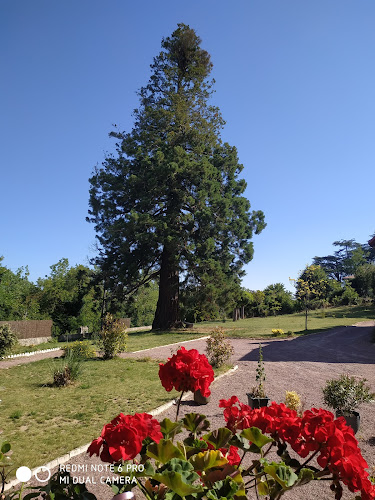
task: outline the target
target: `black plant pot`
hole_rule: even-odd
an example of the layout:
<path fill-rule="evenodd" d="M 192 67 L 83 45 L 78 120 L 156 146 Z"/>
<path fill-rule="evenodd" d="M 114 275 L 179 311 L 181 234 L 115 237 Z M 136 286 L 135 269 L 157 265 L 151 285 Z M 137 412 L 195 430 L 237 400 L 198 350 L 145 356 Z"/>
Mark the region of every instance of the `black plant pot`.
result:
<path fill-rule="evenodd" d="M 358 412 L 354 411 L 348 416 L 343 414 L 338 411 L 336 411 L 336 418 L 340 417 L 340 416 L 344 417 L 345 420 L 348 426 L 352 427 L 353 430 L 355 434 L 358 432 L 360 425 L 360 415 Z"/>
<path fill-rule="evenodd" d="M 261 398 L 252 396 L 254 395 L 250 393 L 247 393 L 248 401 L 249 406 L 253 409 L 257 409 L 257 408 L 269 406 L 268 405 L 270 399 L 267 397 Z"/>

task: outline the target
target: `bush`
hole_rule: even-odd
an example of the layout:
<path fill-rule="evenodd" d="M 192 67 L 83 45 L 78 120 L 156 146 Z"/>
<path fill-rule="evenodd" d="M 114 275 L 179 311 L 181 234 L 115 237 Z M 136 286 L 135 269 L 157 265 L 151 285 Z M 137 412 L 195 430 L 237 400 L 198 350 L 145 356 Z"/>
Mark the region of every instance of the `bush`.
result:
<path fill-rule="evenodd" d="M 127 335 L 126 330 L 119 320 L 114 320 L 111 314 L 107 314 L 104 321 L 103 329 L 100 336 L 100 342 L 99 340 L 100 348 L 103 350 L 105 359 L 111 359 L 117 354 L 126 350 L 126 345 Z"/>
<path fill-rule="evenodd" d="M 370 387 L 366 385 L 367 379 L 359 379 L 346 375 L 342 375 L 339 379 L 328 380 L 323 390 L 323 396 L 325 404 L 330 407 L 345 415 L 350 415 L 353 411 L 357 409 L 360 404 L 373 401 L 375 397 L 375 394 L 370 392 Z"/>
<path fill-rule="evenodd" d="M 96 358 L 96 351 L 94 347 L 90 343 L 86 341 L 77 341 L 72 343 L 65 347 L 65 356 L 71 355 L 77 358 L 84 359 Z"/>
<path fill-rule="evenodd" d="M 17 344 L 18 344 L 18 339 L 14 332 L 11 329 L 9 324 L 2 324 L 4 325 L 0 325 L 0 359 L 10 352 L 13 347 Z"/>
<path fill-rule="evenodd" d="M 78 379 L 82 373 L 82 359 L 78 358 L 70 353 L 63 358 L 57 361 L 57 368 L 54 364 L 53 375 L 53 385 L 60 387 L 64 387 L 70 385 Z"/>
<path fill-rule="evenodd" d="M 210 336 L 206 342 L 206 348 L 207 356 L 211 365 L 215 367 L 219 367 L 229 360 L 234 352 L 234 350 L 231 344 L 227 339 L 224 331 L 222 327 L 217 327 L 212 331 Z"/>
<path fill-rule="evenodd" d="M 283 329 L 272 329 L 272 332 L 273 336 L 280 336 L 284 334 L 285 333 Z"/>
<path fill-rule="evenodd" d="M 286 391 L 285 400 L 285 405 L 289 408 L 296 411 L 298 413 L 300 412 L 302 405 L 301 399 L 299 395 L 294 391 Z"/>

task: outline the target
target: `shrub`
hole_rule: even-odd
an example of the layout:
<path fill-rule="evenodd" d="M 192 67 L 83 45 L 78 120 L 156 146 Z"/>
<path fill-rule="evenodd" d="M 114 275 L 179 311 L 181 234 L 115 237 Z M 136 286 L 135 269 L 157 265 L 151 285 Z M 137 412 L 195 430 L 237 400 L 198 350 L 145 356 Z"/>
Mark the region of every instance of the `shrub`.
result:
<path fill-rule="evenodd" d="M 99 340 L 100 348 L 103 350 L 105 359 L 111 359 L 117 354 L 126 350 L 126 345 L 127 335 L 126 330 L 119 320 L 114 320 L 111 314 L 107 314 L 104 321 L 103 329 L 100 336 L 100 342 Z"/>
<path fill-rule="evenodd" d="M 4 325 L 0 325 L 0 359 L 5 356 L 8 352 L 10 352 L 13 347 L 18 343 L 18 339 L 14 332 L 11 329 L 9 324 L 2 324 Z"/>
<path fill-rule="evenodd" d="M 284 330 L 280 329 L 272 329 L 272 332 L 273 336 L 280 336 L 284 334 L 285 333 Z"/>
<path fill-rule="evenodd" d="M 215 367 L 219 367 L 223 365 L 226 361 L 229 361 L 231 357 L 234 352 L 234 350 L 229 340 L 227 340 L 224 330 L 220 327 L 216 327 L 211 333 L 209 337 L 206 342 L 206 350 L 209 361 L 211 365 Z"/>
<path fill-rule="evenodd" d="M 73 383 L 78 379 L 82 372 L 82 359 L 76 357 L 70 353 L 58 361 L 57 364 L 54 368 L 53 375 L 53 384 L 58 387 L 64 387 Z"/>
<path fill-rule="evenodd" d="M 346 375 L 342 375 L 339 379 L 328 380 L 323 390 L 323 396 L 325 404 L 330 407 L 345 415 L 350 415 L 360 404 L 373 401 L 375 397 L 375 394 L 370 392 L 370 387 L 366 385 L 367 379 L 359 379 Z"/>
<path fill-rule="evenodd" d="M 302 405 L 301 399 L 297 392 L 293 391 L 286 391 L 285 400 L 285 405 L 289 408 L 296 411 L 298 413 L 300 412 Z"/>
<path fill-rule="evenodd" d="M 77 341 L 70 344 L 65 347 L 65 356 L 71 355 L 77 358 L 84 359 L 96 358 L 96 351 L 94 347 L 90 343 L 86 341 Z"/>

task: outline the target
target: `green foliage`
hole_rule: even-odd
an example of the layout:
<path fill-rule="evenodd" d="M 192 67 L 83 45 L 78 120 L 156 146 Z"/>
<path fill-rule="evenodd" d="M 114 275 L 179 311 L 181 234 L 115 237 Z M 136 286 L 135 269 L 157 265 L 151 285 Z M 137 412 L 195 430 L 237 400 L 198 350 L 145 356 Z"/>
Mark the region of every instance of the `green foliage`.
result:
<path fill-rule="evenodd" d="M 27 268 L 19 268 L 15 273 L 1 265 L 3 259 L 0 255 L 0 320 L 4 321 L 34 319 L 45 319 L 39 310 L 38 297 L 38 288 L 33 284 L 28 281 L 29 272 Z"/>
<path fill-rule="evenodd" d="M 132 326 L 134 327 L 139 326 L 147 326 L 152 324 L 157 304 L 158 296 L 158 283 L 154 281 L 151 281 L 139 288 L 127 301 L 122 304 L 116 304 L 116 306 L 113 310 L 123 317 L 130 317 Z"/>
<path fill-rule="evenodd" d="M 64 387 L 69 385 L 73 383 L 78 380 L 82 373 L 83 368 L 82 365 L 82 359 L 74 356 L 74 355 L 70 353 L 65 355 L 66 356 L 57 361 L 57 365 L 54 365 L 53 372 L 53 384 L 58 387 Z"/>
<path fill-rule="evenodd" d="M 358 408 L 362 403 L 374 401 L 375 394 L 371 392 L 370 386 L 366 385 L 367 379 L 359 379 L 343 374 L 337 379 L 328 380 L 323 390 L 323 395 L 325 404 L 345 415 L 347 415 Z"/>
<path fill-rule="evenodd" d="M 0 359 L 10 352 L 12 348 L 18 344 L 18 339 L 14 332 L 11 330 L 10 325 L 6 323 L 7 324 L 0 325 Z"/>
<path fill-rule="evenodd" d="M 95 273 L 88 268 L 82 265 L 78 265 L 74 267 L 69 267 L 69 260 L 63 257 L 58 263 L 51 266 L 51 276 L 38 280 L 38 286 L 40 289 L 40 305 L 41 311 L 49 315 L 52 319 L 60 334 L 72 332 L 76 332 L 79 326 L 89 326 L 90 331 L 94 331 L 98 329 L 100 322 L 100 291 L 98 286 L 95 286 Z"/>
<path fill-rule="evenodd" d="M 86 341 L 75 341 L 77 342 L 70 343 L 64 347 L 66 357 L 72 356 L 76 358 L 85 359 L 96 358 L 96 350 L 90 342 Z"/>
<path fill-rule="evenodd" d="M 114 131 L 111 136 L 117 139 L 116 155 L 107 157 L 100 168 L 96 168 L 91 179 L 89 222 L 94 223 L 100 245 L 100 254 L 96 260 L 111 289 L 129 293 L 158 276 L 160 291 L 153 329 L 168 329 L 179 322 L 179 293 L 182 288 L 195 286 L 202 294 L 213 283 L 239 280 L 243 273 L 242 266 L 251 260 L 253 253 L 251 239 L 254 232 L 258 234 L 265 226 L 263 212 L 250 210 L 250 203 L 243 195 L 247 183 L 238 177 L 243 167 L 239 162 L 236 149 L 220 140 L 220 132 L 224 123 L 218 108 L 208 103 L 212 92 L 212 83 L 209 79 L 212 66 L 209 54 L 200 47 L 201 40 L 189 26 L 180 23 L 171 36 L 162 40 L 162 49 L 151 66 L 152 73 L 148 84 L 139 91 L 139 107 L 134 111 L 135 123 L 131 133 Z"/>
<path fill-rule="evenodd" d="M 355 277 L 352 281 L 352 285 L 361 297 L 371 297 L 374 301 L 375 297 L 375 264 L 366 264 L 357 268 Z"/>
<path fill-rule="evenodd" d="M 211 333 L 209 337 L 206 342 L 206 348 L 207 356 L 211 365 L 214 367 L 219 367 L 229 361 L 231 357 L 234 352 L 234 350 L 230 342 L 227 338 L 223 328 L 217 326 Z"/>
<path fill-rule="evenodd" d="M 306 267 L 304 271 L 301 274 L 296 283 L 296 297 L 304 302 L 308 304 L 316 299 L 320 298 L 325 297 L 328 289 L 328 281 L 327 276 L 324 270 L 320 266 L 312 265 Z"/>
<path fill-rule="evenodd" d="M 126 347 L 127 335 L 126 330 L 119 320 L 114 320 L 113 316 L 108 313 L 104 320 L 103 329 L 100 334 L 100 341 L 99 339 L 100 348 L 103 350 L 105 359 L 111 359 L 119 353 L 125 351 Z"/>

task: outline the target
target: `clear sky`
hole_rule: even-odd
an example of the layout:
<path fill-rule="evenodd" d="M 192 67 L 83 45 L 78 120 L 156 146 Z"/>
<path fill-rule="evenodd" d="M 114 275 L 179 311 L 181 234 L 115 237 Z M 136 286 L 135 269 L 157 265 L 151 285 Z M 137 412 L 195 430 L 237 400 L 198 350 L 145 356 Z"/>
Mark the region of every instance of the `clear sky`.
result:
<path fill-rule="evenodd" d="M 254 237 L 255 257 L 246 268 L 245 286 L 251 289 L 262 289 L 272 283 L 281 282 L 289 287 L 288 277 L 295 277 L 316 255 L 322 256 L 333 252 L 332 241 L 352 238 L 363 244 L 375 230 L 374 192 L 375 184 L 375 2 L 371 0 L 234 0 L 147 1 L 105 0 L 0 0 L 0 40 L 1 62 L 0 95 L 0 255 L 4 256 L 3 264 L 12 270 L 28 265 L 31 281 L 49 275 L 51 266 L 66 256 L 71 265 L 87 263 L 94 255 L 95 236 L 93 225 L 86 222 L 90 173 L 115 146 L 108 136 L 114 123 L 127 132 L 132 128 L 132 110 L 138 105 L 136 90 L 147 82 L 153 57 L 159 53 L 161 37 L 170 35 L 180 22 L 191 25 L 202 39 L 202 47 L 211 54 L 216 88 L 214 103 L 219 106 L 227 123 L 222 135 L 224 140 L 237 147 L 248 187 L 246 193 L 254 210 L 264 210 L 268 226 L 261 235 Z"/>

